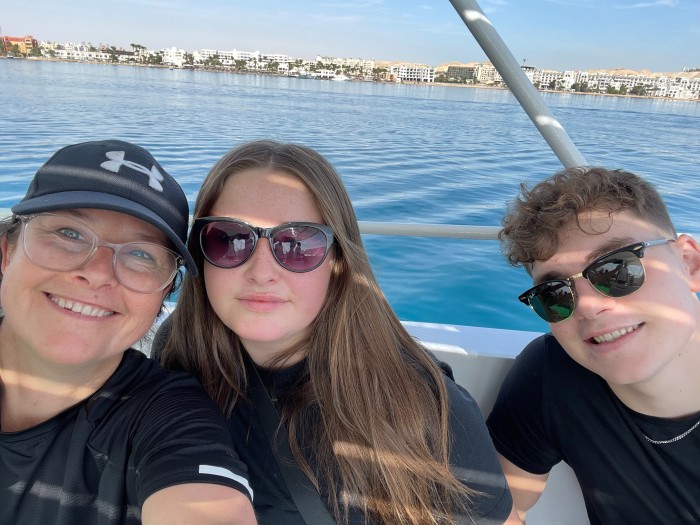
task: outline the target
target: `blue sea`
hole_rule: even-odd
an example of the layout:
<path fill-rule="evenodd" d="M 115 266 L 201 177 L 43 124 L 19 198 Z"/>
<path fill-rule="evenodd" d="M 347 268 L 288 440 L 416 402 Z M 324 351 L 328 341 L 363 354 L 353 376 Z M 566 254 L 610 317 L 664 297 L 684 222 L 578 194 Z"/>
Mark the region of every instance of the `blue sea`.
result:
<path fill-rule="evenodd" d="M 508 90 L 330 81 L 121 66 L 0 59 L 0 209 L 7 209 L 21 198 L 33 173 L 59 147 L 81 141 L 118 137 L 147 147 L 184 187 L 192 206 L 207 169 L 225 152 L 241 142 L 261 138 L 298 142 L 315 148 L 333 162 L 344 179 L 360 220 L 412 223 L 432 223 L 498 226 L 507 202 L 515 196 L 521 182 L 532 184 L 562 167 Z M 530 284 L 524 270 L 509 267 L 502 259 L 496 241 L 411 238 L 366 235 L 364 239 L 381 286 L 401 319 L 537 331 L 547 327 L 515 298 Z M 666 199 L 679 231 L 700 233 L 700 103 L 695 102 L 545 93 L 544 98 L 589 163 L 634 171 L 655 183 Z"/>

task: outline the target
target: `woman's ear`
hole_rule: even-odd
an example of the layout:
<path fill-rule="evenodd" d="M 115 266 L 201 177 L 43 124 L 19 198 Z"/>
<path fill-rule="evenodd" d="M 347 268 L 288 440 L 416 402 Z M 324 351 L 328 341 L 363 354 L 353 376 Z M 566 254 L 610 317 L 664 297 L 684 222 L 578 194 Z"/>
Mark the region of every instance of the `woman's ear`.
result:
<path fill-rule="evenodd" d="M 4 274 L 5 270 L 13 251 L 14 247 L 9 244 L 8 240 L 8 236 L 6 232 L 0 239 L 0 274 Z"/>
<path fill-rule="evenodd" d="M 693 292 L 700 292 L 700 246 L 696 240 L 691 236 L 686 234 L 681 234 L 676 241 L 676 245 L 679 250 L 683 260 L 688 277 L 690 287 Z"/>

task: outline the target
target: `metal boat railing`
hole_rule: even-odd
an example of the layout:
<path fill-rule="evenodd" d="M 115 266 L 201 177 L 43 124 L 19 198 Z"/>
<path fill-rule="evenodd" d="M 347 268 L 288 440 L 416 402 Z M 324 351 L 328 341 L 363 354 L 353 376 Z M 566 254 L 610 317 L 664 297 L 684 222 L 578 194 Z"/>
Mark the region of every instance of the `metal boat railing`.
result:
<path fill-rule="evenodd" d="M 585 159 L 574 144 L 562 126 L 546 105 L 537 90 L 528 78 L 490 21 L 480 8 L 475 0 L 449 0 L 452 4 L 478 43 L 515 97 L 526 112 L 564 167 L 572 167 L 586 165 Z"/>
<path fill-rule="evenodd" d="M 564 167 L 582 166 L 587 164 L 585 159 L 541 97 L 538 91 L 526 75 L 490 21 L 475 0 L 449 0 L 506 84 Z M 397 235 L 431 237 L 444 237 L 491 240 L 497 239 L 500 226 L 443 225 L 435 224 L 406 224 L 371 222 L 360 222 L 360 230 L 366 234 Z"/>
<path fill-rule="evenodd" d="M 501 227 L 493 226 L 480 226 L 437 224 L 418 224 L 359 221 L 361 233 L 366 234 L 388 235 L 393 236 L 434 237 L 460 238 L 484 240 L 495 240 Z"/>

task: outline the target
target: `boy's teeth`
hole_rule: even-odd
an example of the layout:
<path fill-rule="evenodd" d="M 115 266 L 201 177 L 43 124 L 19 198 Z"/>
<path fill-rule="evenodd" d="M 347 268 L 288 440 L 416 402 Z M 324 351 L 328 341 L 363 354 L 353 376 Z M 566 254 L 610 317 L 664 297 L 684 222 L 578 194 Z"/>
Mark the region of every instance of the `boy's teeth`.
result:
<path fill-rule="evenodd" d="M 593 340 L 598 344 L 615 340 L 622 336 L 635 330 L 638 325 L 620 329 L 609 333 L 598 336 L 593 337 Z"/>

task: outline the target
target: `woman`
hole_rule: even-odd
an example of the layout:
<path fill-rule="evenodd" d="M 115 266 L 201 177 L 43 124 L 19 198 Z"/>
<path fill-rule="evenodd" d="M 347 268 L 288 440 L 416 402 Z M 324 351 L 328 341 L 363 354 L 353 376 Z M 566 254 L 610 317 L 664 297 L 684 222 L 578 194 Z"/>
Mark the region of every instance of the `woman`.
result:
<path fill-rule="evenodd" d="M 349 197 L 337 173 L 321 155 L 303 146 L 257 140 L 232 150 L 213 167 L 199 192 L 189 246 L 202 276 L 186 275 L 179 301 L 168 325 L 163 360 L 166 365 L 183 368 L 197 374 L 207 392 L 229 414 L 234 441 L 249 469 L 259 523 L 304 524 L 293 488 L 280 481 L 280 464 L 285 469 L 284 458 L 275 465 L 268 441 L 278 443 L 260 421 L 262 409 L 252 387 L 260 378 L 277 410 L 296 465 L 310 479 L 336 523 L 451 524 L 477 521 L 502 523 L 511 513 L 512 501 L 477 406 L 468 394 L 446 378 L 427 351 L 410 337 L 388 305 L 372 273 Z"/>
<path fill-rule="evenodd" d="M 99 141 L 68 146 L 58 151 L 36 173 L 23 200 L 11 208 L 14 215 L 0 223 L 0 501 L 0 523 L 22 525 L 128 524 L 255 523 L 243 464 L 237 459 L 221 413 L 190 375 L 166 371 L 131 347 L 149 331 L 184 262 L 193 274 L 198 270 L 185 246 L 189 208 L 182 189 L 145 149 L 122 141 Z"/>

